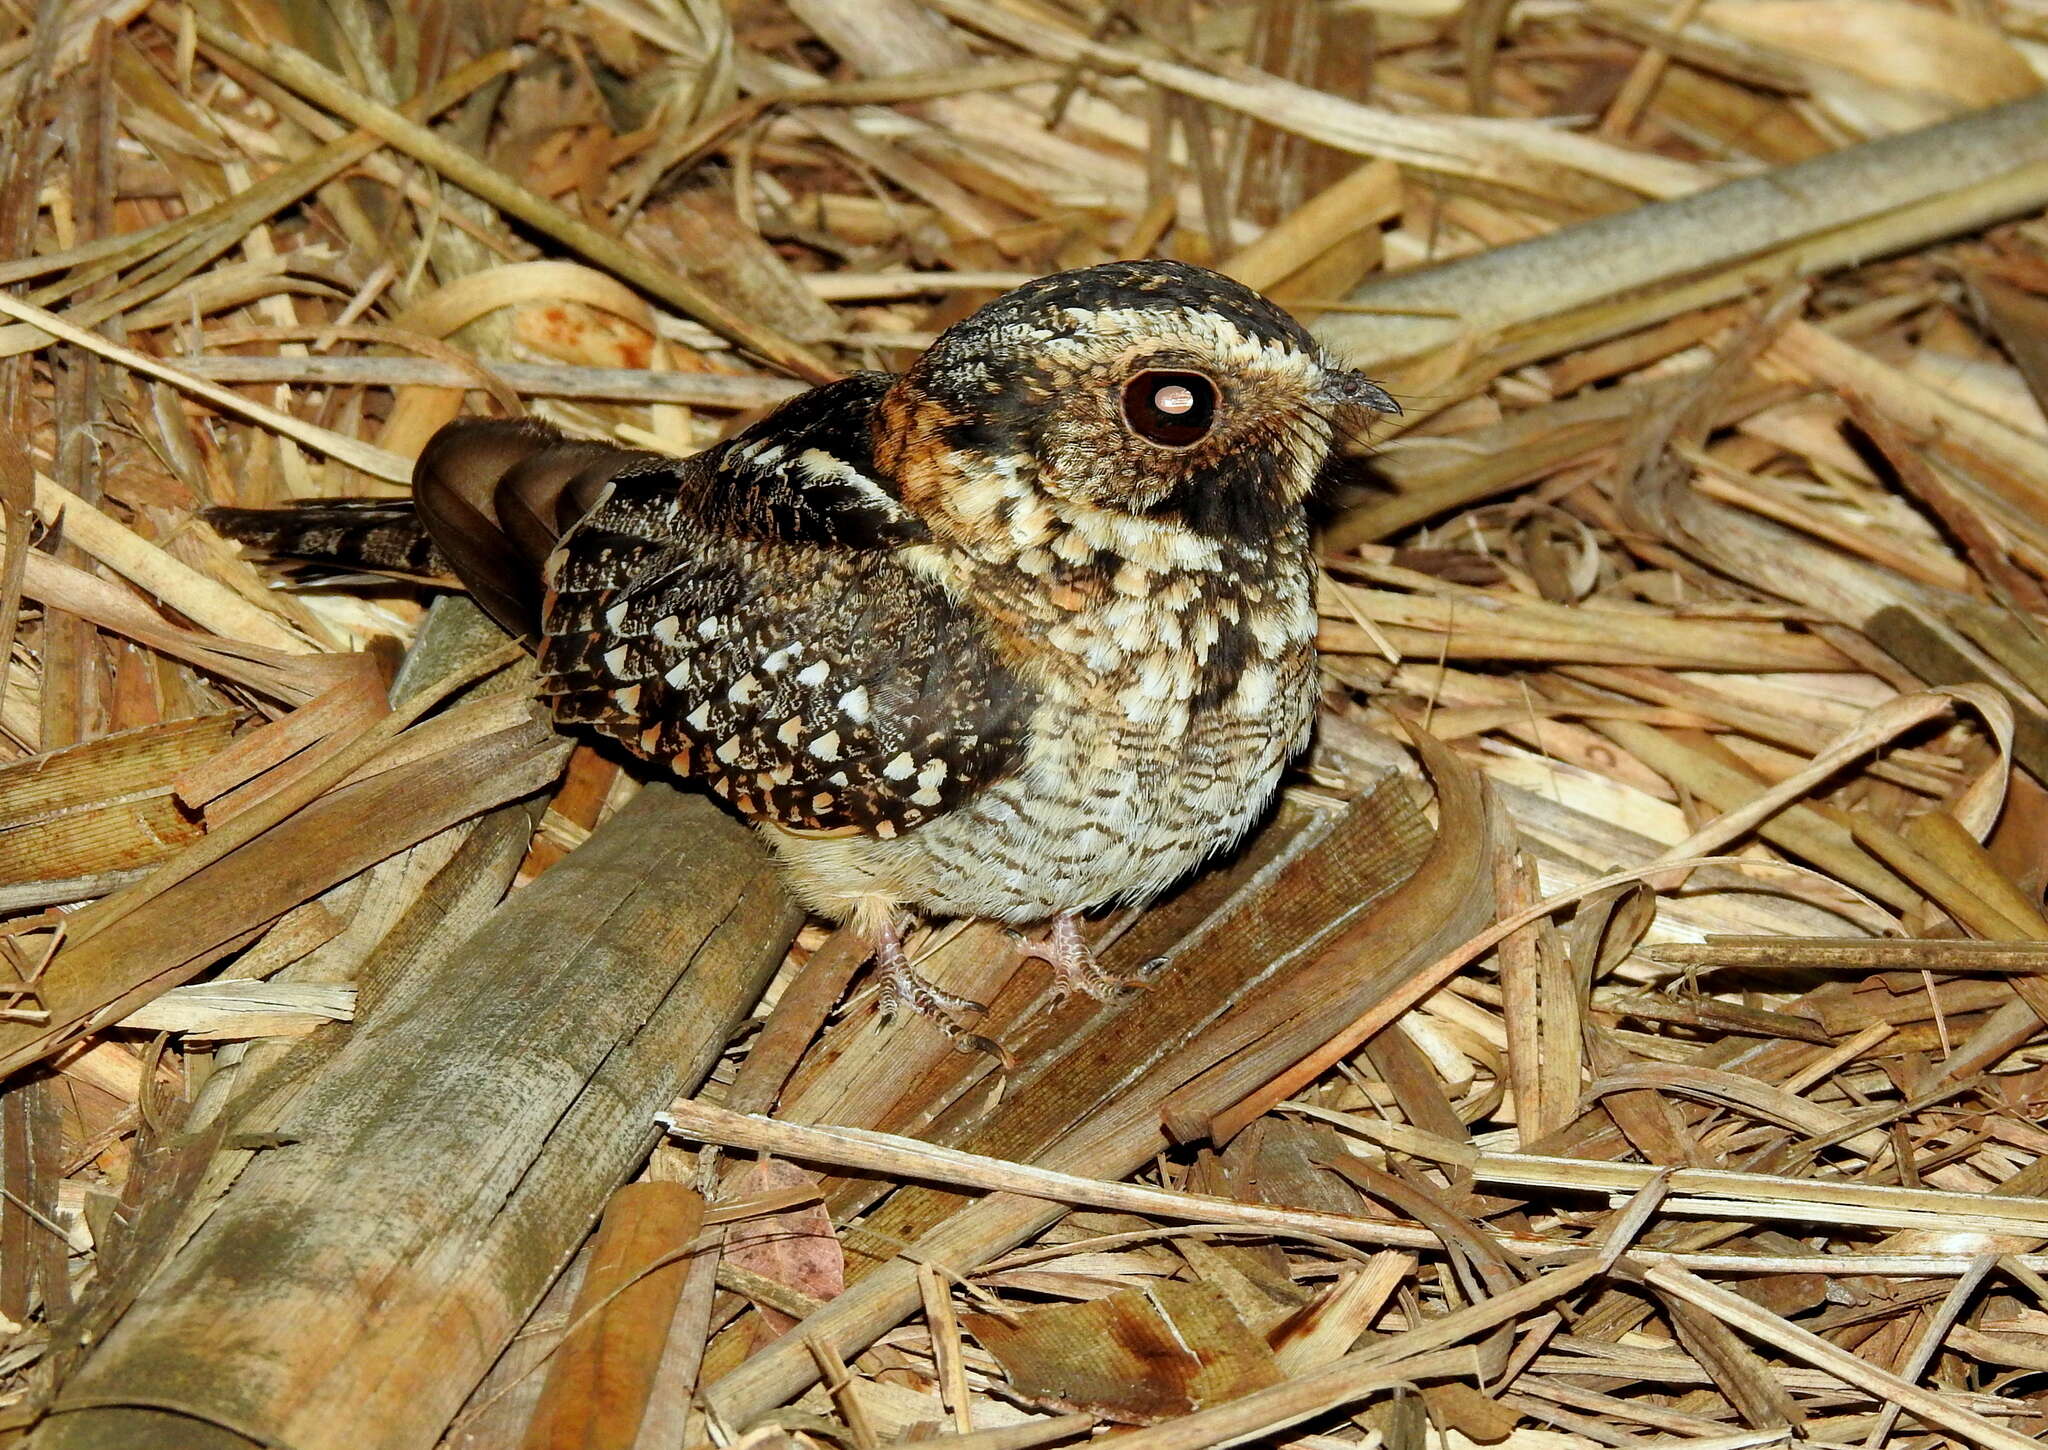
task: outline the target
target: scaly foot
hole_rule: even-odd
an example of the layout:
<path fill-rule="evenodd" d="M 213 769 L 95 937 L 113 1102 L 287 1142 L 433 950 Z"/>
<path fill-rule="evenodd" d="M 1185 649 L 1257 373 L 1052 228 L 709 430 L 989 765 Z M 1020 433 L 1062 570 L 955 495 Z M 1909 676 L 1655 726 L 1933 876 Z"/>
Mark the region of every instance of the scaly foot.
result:
<path fill-rule="evenodd" d="M 967 1030 L 963 1018 L 976 1017 L 987 1012 L 982 1003 L 939 989 L 917 973 L 910 963 L 895 925 L 889 922 L 878 933 L 873 957 L 880 977 L 876 1008 L 884 1023 L 892 1020 L 901 1006 L 932 1021 L 960 1051 L 984 1051 L 1001 1059 L 1007 1067 L 1014 1066 L 1014 1057 L 996 1041 Z"/>
<path fill-rule="evenodd" d="M 1125 989 L 1143 985 L 1143 979 L 1111 976 L 1101 970 L 1080 931 L 1080 913 L 1071 911 L 1055 916 L 1045 941 L 1024 943 L 1025 958 L 1037 957 L 1050 963 L 1054 976 L 1054 994 L 1051 1006 L 1058 1007 L 1069 997 L 1078 994 L 1097 1001 L 1107 1000 Z"/>

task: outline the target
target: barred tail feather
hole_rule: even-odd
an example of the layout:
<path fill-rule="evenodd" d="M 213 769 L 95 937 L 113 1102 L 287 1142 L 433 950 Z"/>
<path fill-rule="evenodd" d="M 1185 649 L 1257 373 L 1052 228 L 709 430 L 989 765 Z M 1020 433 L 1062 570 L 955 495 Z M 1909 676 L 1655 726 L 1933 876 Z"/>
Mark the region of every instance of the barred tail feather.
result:
<path fill-rule="evenodd" d="M 351 498 L 301 500 L 275 509 L 210 508 L 202 515 L 218 532 L 278 560 L 313 567 L 306 577 L 329 579 L 335 575 L 383 576 L 445 584 L 453 581 L 453 571 L 428 534 L 409 499 Z"/>
<path fill-rule="evenodd" d="M 661 456 L 569 438 L 549 426 L 531 421 L 468 419 L 446 425 L 429 442 L 415 466 L 413 499 L 307 500 L 279 509 L 210 509 L 204 515 L 221 533 L 284 560 L 344 571 L 459 584 L 507 631 L 533 645 L 539 641 L 547 561 L 559 538 L 602 498 L 614 473 Z"/>

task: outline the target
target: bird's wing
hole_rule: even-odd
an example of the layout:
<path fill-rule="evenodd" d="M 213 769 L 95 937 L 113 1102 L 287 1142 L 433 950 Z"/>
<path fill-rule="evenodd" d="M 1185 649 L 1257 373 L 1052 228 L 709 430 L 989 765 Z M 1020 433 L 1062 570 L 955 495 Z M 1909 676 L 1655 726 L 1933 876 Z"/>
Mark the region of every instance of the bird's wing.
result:
<path fill-rule="evenodd" d="M 685 462 L 648 453 L 610 471 L 603 495 L 561 539 L 546 562 L 539 659 L 559 719 L 601 727 L 638 752 L 702 778 L 743 813 L 794 829 L 894 835 L 939 815 L 1018 767 L 1033 693 L 1004 663 L 973 612 L 909 566 L 905 552 L 925 540 L 924 526 L 897 501 L 892 482 L 873 473 L 867 417 L 888 379 L 863 375 L 804 396 L 720 447 Z"/>

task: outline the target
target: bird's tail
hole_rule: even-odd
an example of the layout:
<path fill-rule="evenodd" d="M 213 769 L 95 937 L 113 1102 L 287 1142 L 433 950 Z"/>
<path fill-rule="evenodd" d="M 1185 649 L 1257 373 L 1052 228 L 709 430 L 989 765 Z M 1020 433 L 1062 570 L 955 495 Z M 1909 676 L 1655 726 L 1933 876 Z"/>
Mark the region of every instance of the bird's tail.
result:
<path fill-rule="evenodd" d="M 220 532 L 280 559 L 324 570 L 461 584 L 503 628 L 532 644 L 539 636 L 546 559 L 563 533 L 596 504 L 614 473 L 651 455 L 570 438 L 549 426 L 529 421 L 468 419 L 448 424 L 430 440 L 415 466 L 413 499 L 309 500 L 278 509 L 211 509 L 204 515 Z"/>
<path fill-rule="evenodd" d="M 220 534 L 252 547 L 272 559 L 292 564 L 294 579 L 332 583 L 363 576 L 400 578 L 447 585 L 454 582 L 452 571 L 432 541 L 409 498 L 304 499 L 276 508 L 211 508 L 202 515 Z"/>

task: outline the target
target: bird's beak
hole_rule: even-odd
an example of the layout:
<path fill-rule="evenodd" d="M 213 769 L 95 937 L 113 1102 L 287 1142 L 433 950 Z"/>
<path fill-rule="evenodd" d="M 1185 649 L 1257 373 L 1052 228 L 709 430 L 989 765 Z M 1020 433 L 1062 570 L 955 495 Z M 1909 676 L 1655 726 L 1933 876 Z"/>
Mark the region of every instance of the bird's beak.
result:
<path fill-rule="evenodd" d="M 1324 369 L 1321 378 L 1309 394 L 1311 401 L 1326 405 L 1359 405 L 1387 414 L 1398 415 L 1403 411 L 1392 396 L 1361 372 L 1330 367 Z"/>

